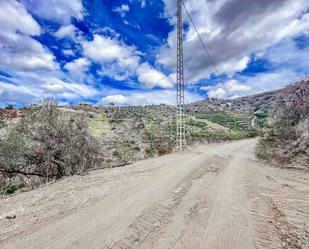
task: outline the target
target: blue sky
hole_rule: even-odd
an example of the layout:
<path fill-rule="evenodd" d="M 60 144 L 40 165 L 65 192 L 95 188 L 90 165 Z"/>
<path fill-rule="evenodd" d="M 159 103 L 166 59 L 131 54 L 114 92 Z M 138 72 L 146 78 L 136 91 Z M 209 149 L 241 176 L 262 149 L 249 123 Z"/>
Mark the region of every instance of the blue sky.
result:
<path fill-rule="evenodd" d="M 54 97 L 62 104 L 73 104 L 83 101 L 105 105 L 112 102 L 118 105 L 175 104 L 176 37 L 175 22 L 176 0 L 8 0 L 0 0 L 0 106 L 11 104 L 21 106 L 37 102 L 48 97 Z M 187 103 L 209 97 L 230 98 L 280 88 L 308 74 L 309 58 L 309 2 L 305 0 L 258 0 L 253 3 L 246 0 L 197 0 L 184 1 L 217 66 L 228 92 L 220 84 L 193 28 L 184 12 L 184 43 L 186 98 Z"/>

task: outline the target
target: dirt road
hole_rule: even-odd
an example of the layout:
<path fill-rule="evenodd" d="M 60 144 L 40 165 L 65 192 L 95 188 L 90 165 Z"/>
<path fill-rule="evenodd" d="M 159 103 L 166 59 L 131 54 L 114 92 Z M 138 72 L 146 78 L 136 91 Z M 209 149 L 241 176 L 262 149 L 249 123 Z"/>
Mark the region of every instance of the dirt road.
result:
<path fill-rule="evenodd" d="M 102 249 L 133 248 L 158 249 L 177 248 L 237 249 L 264 248 L 309 248 L 309 173 L 271 167 L 257 162 L 254 156 L 254 147 L 257 140 L 244 140 L 230 143 L 194 147 L 189 153 L 171 155 L 142 161 L 126 167 L 96 171 L 86 176 L 71 177 L 38 189 L 0 200 L 0 248 L 58 248 L 86 249 L 98 248 Z M 8 220 L 6 216 L 15 217 Z"/>

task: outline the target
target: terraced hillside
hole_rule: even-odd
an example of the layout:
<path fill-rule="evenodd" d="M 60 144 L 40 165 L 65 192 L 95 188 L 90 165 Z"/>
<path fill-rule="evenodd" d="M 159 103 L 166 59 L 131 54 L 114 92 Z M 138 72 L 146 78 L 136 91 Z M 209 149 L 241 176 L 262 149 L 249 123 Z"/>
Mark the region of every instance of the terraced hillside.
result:
<path fill-rule="evenodd" d="M 98 168 L 125 165 L 141 159 L 169 153 L 174 149 L 174 140 L 176 131 L 175 114 L 175 107 L 162 104 L 161 105 L 139 106 L 126 106 L 120 107 L 112 105 L 107 107 L 98 106 L 86 103 L 81 103 L 74 106 L 60 106 L 62 111 L 81 113 L 88 115 L 90 133 L 100 142 L 101 154 L 101 164 L 97 166 Z M 303 88 L 309 88 L 309 81 L 301 81 L 283 89 L 235 99 L 209 99 L 186 105 L 187 144 L 211 143 L 214 142 L 225 141 L 257 136 L 262 132 L 266 124 L 267 117 L 270 115 L 276 106 L 285 101 L 289 101 L 289 96 Z M 12 117 L 16 118 L 18 115 L 22 115 L 22 111 L 9 109 L 8 111 Z"/>
<path fill-rule="evenodd" d="M 139 106 L 126 106 L 120 107 L 112 105 L 107 107 L 103 107 L 85 103 L 81 103 L 72 107 L 62 107 L 68 111 L 74 111 L 86 113 L 89 117 L 89 127 L 93 136 L 95 136 L 101 142 L 102 158 L 103 163 L 100 167 L 108 167 L 118 165 L 124 165 L 140 159 L 166 154 L 171 152 L 174 148 L 174 141 L 176 129 L 175 116 L 175 107 L 162 104 L 161 105 Z M 290 95 L 302 88 L 308 88 L 308 81 L 301 81 L 283 89 L 230 100 L 216 99 L 209 99 L 186 105 L 187 142 L 190 144 L 216 142 L 253 137 L 260 134 L 263 130 L 266 124 L 267 118 L 274 108 L 284 101 L 288 101 Z"/>

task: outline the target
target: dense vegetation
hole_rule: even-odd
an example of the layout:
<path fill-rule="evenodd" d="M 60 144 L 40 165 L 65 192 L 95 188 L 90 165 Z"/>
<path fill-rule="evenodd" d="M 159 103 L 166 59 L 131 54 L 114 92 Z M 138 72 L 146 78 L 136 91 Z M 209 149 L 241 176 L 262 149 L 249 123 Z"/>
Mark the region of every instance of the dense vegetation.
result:
<path fill-rule="evenodd" d="M 96 142 L 88 133 L 87 120 L 85 116 L 61 111 L 59 110 L 55 101 L 51 99 L 47 99 L 39 106 L 33 106 L 26 109 L 23 115 L 16 124 L 7 129 L 7 133 L 0 138 L 0 172 L 2 192 L 13 192 L 21 185 L 31 187 L 37 184 L 55 179 L 59 179 L 65 176 L 84 173 L 96 163 L 98 152 L 98 146 Z"/>
<path fill-rule="evenodd" d="M 302 166 L 305 168 L 309 169 L 309 93 L 308 89 L 301 89 L 292 95 L 290 101 L 286 102 L 282 102 L 278 110 L 273 115 L 269 122 L 269 126 L 267 131 L 264 136 L 259 141 L 256 152 L 258 157 L 279 164 L 280 166 L 287 167 Z"/>

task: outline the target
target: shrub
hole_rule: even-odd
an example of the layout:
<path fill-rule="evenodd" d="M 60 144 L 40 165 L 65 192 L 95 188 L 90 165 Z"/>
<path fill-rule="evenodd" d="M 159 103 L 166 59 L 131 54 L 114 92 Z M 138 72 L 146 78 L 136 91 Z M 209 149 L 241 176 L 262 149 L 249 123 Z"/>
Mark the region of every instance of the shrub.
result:
<path fill-rule="evenodd" d="M 8 117 L 5 110 L 0 108 L 0 129 L 4 128 L 7 124 L 7 119 Z"/>
<path fill-rule="evenodd" d="M 145 150 L 146 158 L 151 157 L 153 157 L 155 155 L 155 151 L 154 148 L 149 146 L 150 147 L 146 147 Z"/>
<path fill-rule="evenodd" d="M 114 157 L 120 158 L 121 156 L 120 152 L 118 150 L 114 150 L 112 154 Z"/>
<path fill-rule="evenodd" d="M 308 167 L 309 163 L 309 91 L 305 89 L 298 89 L 298 92 L 294 93 L 290 101 L 281 103 L 277 111 L 272 115 L 272 119 L 269 122 L 269 126 L 264 136 L 260 139 L 256 149 L 256 153 L 259 158 L 279 163 L 282 165 L 287 164 L 291 164 L 295 162 L 299 165 L 303 165 Z"/>
<path fill-rule="evenodd" d="M 43 101 L 42 106 L 26 108 L 25 114 L 20 120 L 17 125 L 13 127 L 5 138 L 0 140 L 0 173 L 6 177 L 10 178 L 20 176 L 28 178 L 34 176 L 42 178 L 47 181 L 50 179 L 58 179 L 68 175 L 79 174 L 94 166 L 97 161 L 98 146 L 96 142 L 88 133 L 87 124 L 87 120 L 85 116 L 78 114 L 67 113 L 59 110 L 55 101 L 51 99 Z"/>

